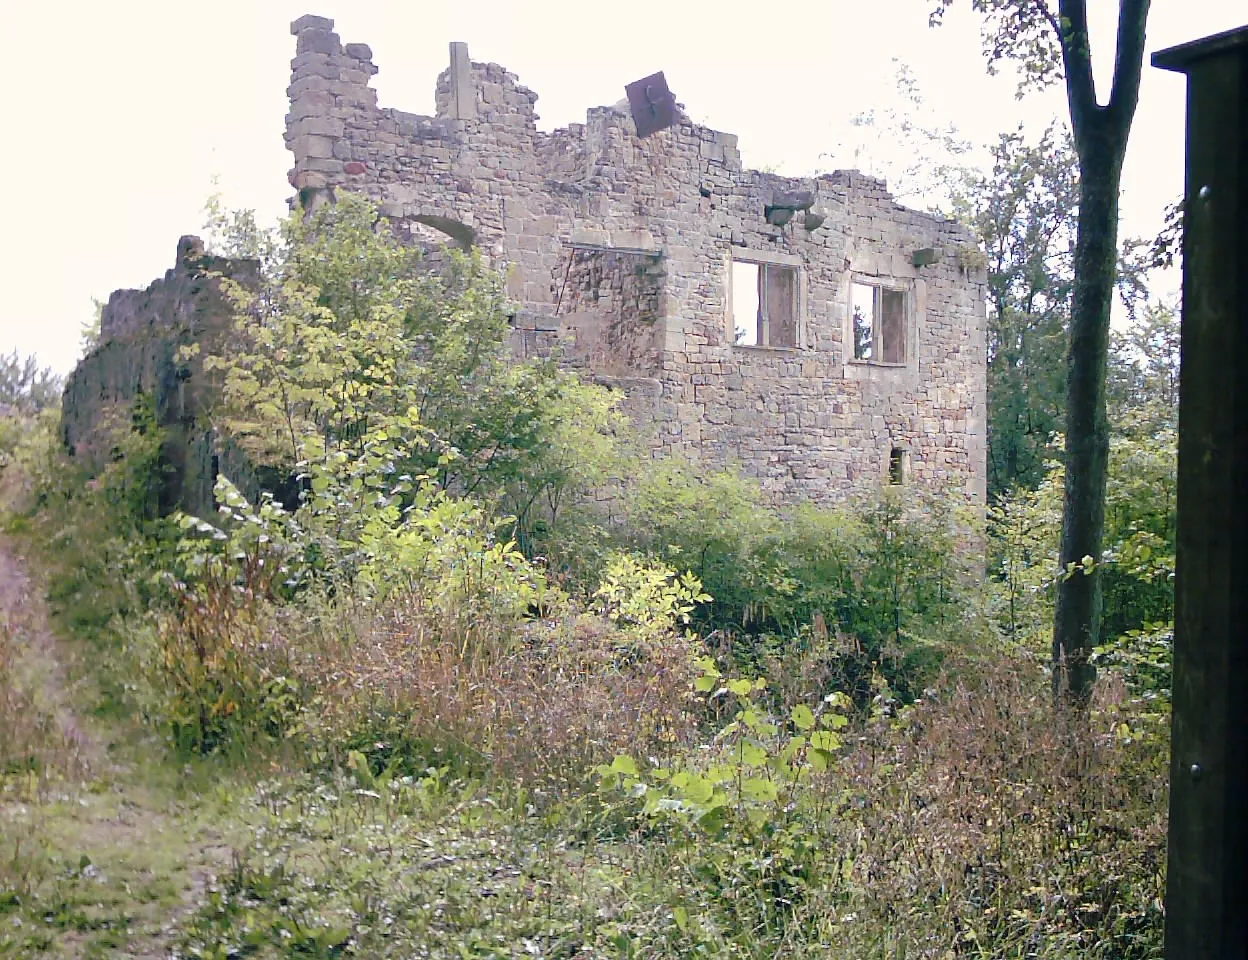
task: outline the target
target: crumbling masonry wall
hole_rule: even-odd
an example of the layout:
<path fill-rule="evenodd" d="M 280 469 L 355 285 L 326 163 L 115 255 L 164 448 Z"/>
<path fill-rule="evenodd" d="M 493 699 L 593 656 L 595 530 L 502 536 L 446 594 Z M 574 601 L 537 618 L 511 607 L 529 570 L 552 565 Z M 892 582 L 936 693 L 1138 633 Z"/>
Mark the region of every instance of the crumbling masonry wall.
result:
<path fill-rule="evenodd" d="M 295 160 L 289 179 L 307 205 L 331 201 L 336 190 L 359 191 L 377 200 L 385 214 L 414 233 L 434 231 L 454 244 L 475 246 L 508 272 L 507 291 L 518 306 L 513 337 L 517 353 L 550 353 L 624 389 L 637 422 L 651 427 L 654 450 L 738 463 L 780 499 L 830 502 L 855 484 L 884 480 L 902 450 L 913 480 L 955 486 L 980 503 L 985 497 L 985 274 L 975 242 L 963 226 L 898 206 L 879 181 L 849 170 L 800 180 L 742 169 L 736 136 L 694 124 L 682 115 L 677 125 L 641 140 L 625 105 L 591 108 L 585 122 L 544 134 L 536 128 L 535 95 L 500 65 L 470 62 L 464 44 L 451 44 L 451 65 L 437 78 L 435 117 L 380 107 L 370 81 L 376 71 L 368 45 L 340 42 L 329 19 L 306 15 L 291 25 L 297 39 L 285 138 Z M 729 314 L 733 259 L 774 265 L 793 289 L 793 320 L 778 346 L 739 346 Z M 851 296 L 854 282 L 902 290 L 905 305 L 903 363 L 854 359 Z"/>
<path fill-rule="evenodd" d="M 159 508 L 164 514 L 178 507 L 205 518 L 216 515 L 212 489 L 219 469 L 227 474 L 252 497 L 262 485 L 280 490 L 282 477 L 258 474 L 237 448 L 217 441 L 206 416 L 219 388 L 206 376 L 199 358 L 183 359 L 179 348 L 196 343 L 209 352 L 229 330 L 235 310 L 221 293 L 216 276 L 224 275 L 246 285 L 259 282 L 258 263 L 205 255 L 201 240 L 187 235 L 179 240 L 174 267 L 143 290 L 115 290 L 102 310 L 99 344 L 75 367 L 66 383 L 62 406 L 62 437 L 68 451 L 89 468 L 97 470 L 110 458 L 115 426 L 128 427 L 137 400 L 145 399 L 164 434 Z"/>

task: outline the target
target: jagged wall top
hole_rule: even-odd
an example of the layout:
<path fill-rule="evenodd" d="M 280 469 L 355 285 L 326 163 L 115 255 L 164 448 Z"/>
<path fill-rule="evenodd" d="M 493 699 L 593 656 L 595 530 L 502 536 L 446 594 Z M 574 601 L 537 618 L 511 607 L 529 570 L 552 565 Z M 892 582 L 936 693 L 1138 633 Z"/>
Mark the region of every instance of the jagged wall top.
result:
<path fill-rule="evenodd" d="M 174 266 L 144 289 L 118 289 L 113 291 L 101 312 L 100 343 L 120 338 L 131 338 L 155 332 L 160 335 L 171 329 L 198 330 L 203 320 L 205 303 L 217 304 L 213 276 L 219 274 L 229 276 L 240 283 L 251 284 L 258 281 L 259 263 L 253 260 L 227 258 L 206 254 L 202 240 L 198 236 L 187 235 L 179 238 Z"/>
<path fill-rule="evenodd" d="M 344 137 L 344 128 L 354 121 L 364 121 L 370 112 L 383 114 L 393 129 L 381 131 L 409 137 L 457 139 L 456 135 L 488 127 L 493 134 L 523 140 L 554 173 L 575 174 L 584 166 L 568 159 L 614 146 L 636 133 L 626 103 L 587 108 L 586 123 L 575 123 L 547 134 L 537 131 L 536 93 L 520 83 L 517 75 L 496 63 L 472 63 L 465 43 L 450 43 L 450 65 L 438 75 L 435 90 L 435 116 L 429 117 L 391 108 L 379 109 L 376 92 L 368 84 L 379 69 L 373 64 L 371 47 L 362 43 L 342 43 L 330 18 L 305 14 L 290 25 L 297 44 L 288 94 L 291 102 L 286 138 L 297 162 L 290 179 L 298 189 L 323 187 L 352 160 L 344 143 L 335 156 L 333 140 Z M 741 171 L 736 135 L 695 127 L 716 145 L 707 155 L 717 156 L 727 169 Z M 688 116 L 678 107 L 678 118 L 687 124 Z"/>

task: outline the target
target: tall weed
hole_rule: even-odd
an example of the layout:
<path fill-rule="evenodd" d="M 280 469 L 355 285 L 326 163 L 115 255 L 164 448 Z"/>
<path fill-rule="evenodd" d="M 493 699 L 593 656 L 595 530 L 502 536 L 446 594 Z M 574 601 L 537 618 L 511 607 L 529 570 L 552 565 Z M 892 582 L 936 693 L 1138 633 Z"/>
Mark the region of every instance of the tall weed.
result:
<path fill-rule="evenodd" d="M 1047 681 L 1035 667 L 959 665 L 925 697 L 909 707 L 883 701 L 871 720 L 822 739 L 824 716 L 807 708 L 777 716 L 760 703 L 756 682 L 715 680 L 703 689 L 723 690 L 739 704 L 715 739 L 666 767 L 623 756 L 602 770 L 610 801 L 635 819 L 638 918 L 662 902 L 666 919 L 639 930 L 652 955 L 680 956 L 692 951 L 750 956 L 945 956 L 1151 958 L 1160 954 L 1165 851 L 1166 727 L 1110 677 L 1099 687 L 1090 736 L 1078 746 L 1083 762 L 1072 762 L 1072 738 L 1054 722 Z"/>

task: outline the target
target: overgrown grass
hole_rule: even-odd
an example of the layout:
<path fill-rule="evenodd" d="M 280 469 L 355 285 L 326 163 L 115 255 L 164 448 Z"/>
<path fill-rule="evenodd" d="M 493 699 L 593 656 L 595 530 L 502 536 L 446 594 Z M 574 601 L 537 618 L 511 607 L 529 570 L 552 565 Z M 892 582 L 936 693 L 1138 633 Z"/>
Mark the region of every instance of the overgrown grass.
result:
<path fill-rule="evenodd" d="M 210 796 L 179 799 L 162 774 L 127 765 L 124 781 L 106 775 L 71 783 L 31 804 L 0 803 L 0 956 L 35 957 L 160 956 L 177 917 L 195 900 L 202 885 L 226 863 L 234 825 Z"/>
<path fill-rule="evenodd" d="M 20 781 L 24 793 L 35 792 L 46 777 L 71 771 L 76 765 L 75 745 L 60 728 L 53 713 L 41 703 L 32 687 L 38 678 L 35 668 L 26 655 L 25 625 L 17 622 L 12 613 L 0 609 L 0 728 L 4 733 L 0 740 L 0 783 L 14 784 Z"/>
<path fill-rule="evenodd" d="M 433 768 L 418 776 L 376 775 L 367 767 L 263 781 L 238 809 L 251 834 L 179 930 L 180 956 L 565 957 L 816 956 L 1155 957 L 1160 951 L 1165 782 L 1155 723 L 1108 687 L 1098 700 L 1088 758 L 1092 775 L 1077 775 L 1060 732 L 1053 728 L 1042 676 L 1003 668 L 970 681 L 955 679 L 917 706 L 858 727 L 839 761 L 807 786 L 797 808 L 778 808 L 756 828 L 705 829 L 679 820 L 639 816 L 628 798 L 586 795 L 535 805 L 527 792 Z"/>
<path fill-rule="evenodd" d="M 731 631 L 691 637 L 682 622 L 700 603 L 697 584 L 637 555 L 603 560 L 603 587 L 588 596 L 529 589 L 535 570 L 463 524 L 454 530 L 461 548 L 496 551 L 498 577 L 463 579 L 462 553 L 421 549 L 407 589 L 348 589 L 345 579 L 284 592 L 260 522 L 216 579 L 153 580 L 153 572 L 185 569 L 190 543 L 175 544 L 145 515 L 152 438 L 133 443 L 92 486 L 72 481 L 50 451 L 15 531 L 49 574 L 51 604 L 71 650 L 98 681 L 77 711 L 113 748 L 100 768 L 35 795 L 0 797 L 0 955 L 239 957 L 866 957 L 1147 958 L 1160 952 L 1167 738 L 1164 700 L 1135 695 L 1113 668 L 1103 678 L 1086 732 L 1056 723 L 1043 670 L 1013 646 L 988 656 L 975 610 L 960 620 L 935 579 L 906 565 L 927 563 L 932 541 L 911 539 L 900 513 L 879 518 L 878 571 L 855 571 L 843 553 L 771 538 L 752 556 L 783 547 L 831 570 L 827 597 L 880 598 L 947 637 L 975 630 L 976 643 L 944 642 L 902 697 L 889 679 L 911 668 L 843 628 L 855 621 L 885 637 L 886 619 L 856 608 L 830 622 L 818 614 L 816 576 L 776 593 L 813 606 L 795 633 L 735 652 Z M 11 740 L 16 754 L 56 755 L 37 725 Z M 892 620 L 893 645 L 929 639 Z M 8 717 L 39 716 L 8 693 Z M 922 607 L 934 585 L 938 608 Z"/>
<path fill-rule="evenodd" d="M 252 834 L 181 931 L 179 956 L 222 957 L 255 951 L 258 956 L 396 956 L 459 957 L 521 955 L 572 956 L 601 938 L 603 907 L 620 883 L 622 872 L 588 848 L 575 834 L 560 836 L 548 819 L 504 804 L 476 787 L 432 773 L 420 778 L 376 779 L 366 774 L 258 784 L 249 812 Z"/>
<path fill-rule="evenodd" d="M 0 793 L 18 793 L 32 799 L 51 782 L 75 776 L 83 768 L 82 745 L 60 702 L 63 679 L 46 653 L 50 639 L 45 621 L 41 582 L 32 582 L 17 553 L 25 538 L 7 536 L 21 527 L 19 520 L 30 516 L 39 484 L 33 465 L 51 445 L 56 418 L 24 413 L 0 417 L 0 549 L 8 548 L 0 558 L 0 774 Z"/>

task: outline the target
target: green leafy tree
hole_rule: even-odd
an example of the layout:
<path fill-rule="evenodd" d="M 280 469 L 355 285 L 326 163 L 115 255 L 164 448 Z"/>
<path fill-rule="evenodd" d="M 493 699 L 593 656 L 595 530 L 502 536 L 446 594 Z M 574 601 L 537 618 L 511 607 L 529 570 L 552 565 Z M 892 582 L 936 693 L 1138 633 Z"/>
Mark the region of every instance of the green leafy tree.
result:
<path fill-rule="evenodd" d="M 220 354 L 206 359 L 205 367 L 223 373 L 223 424 L 259 460 L 290 465 L 326 457 L 394 417 L 404 417 L 410 428 L 416 395 L 412 385 L 417 361 L 410 352 L 393 348 L 403 340 L 405 318 L 416 309 L 419 297 L 415 254 L 378 232 L 375 213 L 365 201 L 350 198 L 309 218 L 293 217 L 283 225 L 284 257 L 276 270 L 265 275 L 258 290 L 223 278 L 222 284 L 238 309 L 236 325 Z"/>
<path fill-rule="evenodd" d="M 1106 374 L 1111 310 L 1118 265 L 1118 207 L 1122 165 L 1138 100 L 1149 0 L 1120 0 L 1112 87 L 1104 104 L 1098 102 L 1093 75 L 1086 0 L 971 0 L 971 6 L 984 16 L 984 46 L 990 69 L 1007 59 L 1020 67 L 1023 88 L 1064 81 L 1080 174 L 1078 223 L 1074 259 L 1067 375 L 1065 477 L 1061 557 L 1062 567 L 1079 571 L 1059 581 L 1053 636 L 1054 689 L 1079 710 L 1085 708 L 1096 675 L 1090 656 L 1098 643 L 1102 594 L 1097 563 L 1102 551 L 1109 452 L 1109 430 L 1106 403 Z M 936 24 L 954 0 L 938 0 L 931 19 Z"/>
<path fill-rule="evenodd" d="M 238 309 L 236 326 L 220 352 L 204 363 L 222 379 L 221 425 L 257 460 L 290 468 L 324 462 L 340 453 L 356 457 L 365 438 L 379 434 L 406 441 L 406 457 L 399 469 L 421 484 L 513 508 L 519 535 L 528 542 L 539 515 L 550 515 L 602 479 L 621 424 L 612 394 L 560 370 L 553 361 L 516 361 L 509 348 L 509 313 L 499 277 L 476 256 L 450 252 L 439 271 L 422 267 L 419 251 L 402 243 L 368 199 L 347 193 L 336 203 L 285 221 L 277 238 L 263 236 L 249 217 L 215 212 L 209 217 L 228 252 L 257 255 L 264 269 L 258 289 L 222 280 Z"/>
<path fill-rule="evenodd" d="M 565 521 L 567 511 L 583 504 L 588 494 L 609 490 L 614 478 L 626 475 L 636 461 L 633 431 L 626 415 L 622 412 L 616 395 L 563 373 L 553 388 L 543 397 L 536 431 L 540 439 L 538 446 L 502 479 L 499 495 L 502 509 L 514 519 L 514 536 L 526 554 L 568 555 L 579 547 L 562 541 L 574 532 Z M 592 526 L 601 527 L 601 515 L 593 518 Z"/>
<path fill-rule="evenodd" d="M 1062 430 L 1065 404 L 1064 371 L 1078 200 L 1078 163 L 1069 137 L 1051 126 L 1036 143 L 1028 143 L 1020 131 L 1001 135 L 992 152 L 992 170 L 969 176 L 954 197 L 954 210 L 976 233 L 988 258 L 988 296 L 989 494 L 994 497 L 1016 485 L 1035 487 L 1044 476 L 1051 438 Z"/>
<path fill-rule="evenodd" d="M 1178 320 L 1172 308 L 1153 304 L 1124 332 L 1115 333 L 1109 360 L 1110 413 L 1116 428 L 1111 444 L 1106 500 L 1105 552 L 1099 567 L 1104 587 L 1098 660 L 1112 664 L 1145 663 L 1150 684 L 1157 689 L 1167 685 L 1168 645 L 1173 623 L 1176 529 L 1178 345 Z M 989 524 L 994 589 L 992 610 L 1004 634 L 1037 654 L 1046 623 L 1051 620 L 1061 569 L 1058 562 L 1063 467 L 1052 459 L 1045 479 L 1033 490 L 1017 487 L 990 507 Z"/>
<path fill-rule="evenodd" d="M 240 258 L 258 260 L 270 274 L 275 270 L 279 259 L 285 251 L 282 230 L 263 227 L 258 220 L 254 210 L 229 208 L 225 206 L 218 179 L 214 176 L 211 182 L 212 190 L 203 206 L 204 218 L 203 228 L 206 236 L 206 245 L 214 254 L 236 259 Z"/>
<path fill-rule="evenodd" d="M 1152 303 L 1123 333 L 1115 332 L 1109 360 L 1109 407 L 1116 434 L 1111 444 L 1111 472 L 1107 493 L 1107 558 L 1114 562 L 1105 567 L 1105 607 L 1102 642 L 1112 642 L 1130 633 L 1171 631 L 1174 613 L 1174 580 L 1177 525 L 1177 444 L 1180 347 L 1179 317 L 1172 306 Z"/>
<path fill-rule="evenodd" d="M 988 525 L 991 581 L 995 588 L 990 593 L 989 608 L 1003 636 L 1021 653 L 1048 657 L 1057 569 L 1057 546 L 1060 538 L 1063 474 L 1061 463 L 1050 458 L 1044 477 L 1034 488 L 1019 486 L 1005 492 L 988 507 Z"/>
<path fill-rule="evenodd" d="M 1178 316 L 1174 306 L 1164 303 L 1148 304 L 1132 325 L 1120 332 L 1114 330 L 1108 368 L 1108 398 L 1110 417 L 1116 431 L 1130 435 L 1149 434 L 1160 428 L 1177 429 L 1179 371 L 1180 367 L 1180 333 Z"/>

